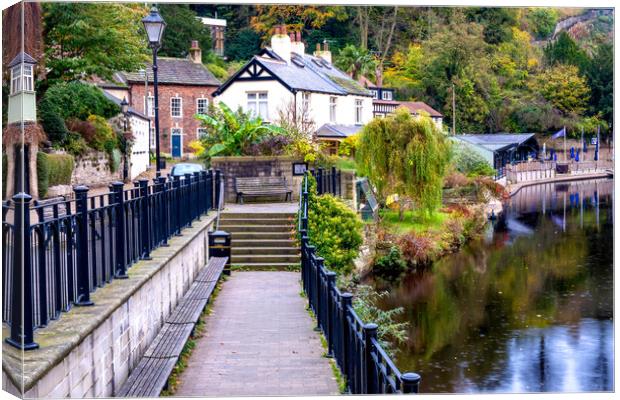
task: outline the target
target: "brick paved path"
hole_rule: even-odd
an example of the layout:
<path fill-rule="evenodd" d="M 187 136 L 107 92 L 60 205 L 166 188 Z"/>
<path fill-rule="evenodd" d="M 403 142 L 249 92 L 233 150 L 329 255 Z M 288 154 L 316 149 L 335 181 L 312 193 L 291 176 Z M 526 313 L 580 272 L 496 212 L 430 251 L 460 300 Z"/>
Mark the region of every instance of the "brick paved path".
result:
<path fill-rule="evenodd" d="M 319 335 L 313 331 L 314 323 L 305 309 L 306 300 L 300 296 L 299 273 L 279 271 L 255 271 L 249 272 L 236 272 L 226 281 L 213 305 L 212 313 L 207 317 L 204 336 L 199 339 L 185 370 L 181 375 L 175 396 L 307 395 L 339 394 L 328 359 L 321 357 L 324 351 L 321 345 Z"/>

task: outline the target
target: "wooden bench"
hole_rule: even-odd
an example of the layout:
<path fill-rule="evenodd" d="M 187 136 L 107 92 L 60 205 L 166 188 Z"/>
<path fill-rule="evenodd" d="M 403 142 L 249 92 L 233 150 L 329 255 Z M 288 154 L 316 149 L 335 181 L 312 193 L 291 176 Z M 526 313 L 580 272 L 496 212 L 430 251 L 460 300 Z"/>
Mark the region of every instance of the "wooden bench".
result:
<path fill-rule="evenodd" d="M 40 222 L 48 221 L 53 219 L 56 217 L 62 217 L 67 215 L 67 211 L 66 198 L 63 196 L 56 197 L 43 200 L 36 200 L 34 203 Z M 56 208 L 57 216 L 54 215 Z"/>
<path fill-rule="evenodd" d="M 159 333 L 155 338 L 136 367 L 132 371 L 127 380 L 115 394 L 116 397 L 158 397 L 165 388 L 176 363 L 199 318 L 215 288 L 227 262 L 228 257 L 212 257 L 207 264 L 200 272 L 187 292 L 167 319 Z"/>
<path fill-rule="evenodd" d="M 237 197 L 237 203 L 243 204 L 243 196 L 268 196 L 285 194 L 285 201 L 291 201 L 292 191 L 288 186 L 284 176 L 278 176 L 274 177 L 271 176 L 267 177 L 235 177 L 235 189 Z"/>

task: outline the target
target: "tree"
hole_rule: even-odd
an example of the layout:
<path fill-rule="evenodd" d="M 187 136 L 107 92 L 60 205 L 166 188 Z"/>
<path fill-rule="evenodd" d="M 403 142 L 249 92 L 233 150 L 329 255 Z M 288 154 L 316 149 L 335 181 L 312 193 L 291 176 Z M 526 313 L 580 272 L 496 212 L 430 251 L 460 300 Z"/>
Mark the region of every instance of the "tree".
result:
<path fill-rule="evenodd" d="M 300 31 L 307 28 L 318 29 L 322 27 L 331 19 L 342 21 L 348 18 L 345 8 L 341 6 L 324 6 L 302 5 L 256 5 L 257 15 L 251 18 L 251 27 L 266 39 L 275 25 L 284 24 L 289 30 L 296 31 Z"/>
<path fill-rule="evenodd" d="M 375 71 L 376 61 L 372 55 L 368 51 L 353 45 L 348 45 L 340 51 L 335 61 L 336 66 L 351 75 L 353 79 L 358 79 L 361 75 L 368 76 L 373 76 Z"/>
<path fill-rule="evenodd" d="M 587 76 L 592 93 L 590 101 L 590 112 L 594 114 L 600 112 L 603 119 L 611 126 L 613 119 L 613 58 L 614 60 L 612 44 L 600 44 L 596 49 L 587 72 Z"/>
<path fill-rule="evenodd" d="M 148 49 L 140 20 L 149 12 L 145 6 L 135 3 L 43 3 L 44 32 L 46 65 L 49 69 L 48 79 L 53 81 L 57 80 L 68 81 L 90 77 L 95 75 L 109 80 L 115 71 L 136 70 L 146 60 Z"/>
<path fill-rule="evenodd" d="M 72 118 L 76 118 L 80 120 L 85 120 L 91 115 L 101 116 L 105 118 L 110 118 L 116 115 L 120 112 L 120 107 L 106 98 L 101 90 L 95 86 L 79 82 L 70 82 L 68 83 L 60 83 L 50 87 L 46 92 L 42 100 L 48 103 L 58 115 L 65 120 Z"/>
<path fill-rule="evenodd" d="M 533 93 L 538 93 L 549 102 L 565 116 L 581 116 L 585 112 L 590 94 L 590 90 L 584 78 L 579 75 L 577 67 L 569 65 L 557 65 L 545 71 L 541 74 L 535 77 L 530 83 L 530 88 Z"/>
<path fill-rule="evenodd" d="M 436 127 L 429 117 L 414 117 L 405 109 L 399 109 L 394 116 L 373 120 L 363 128 L 356 154 L 356 159 L 362 173 L 368 177 L 377 190 L 380 197 L 384 199 L 390 194 L 399 194 L 401 221 L 404 216 L 405 197 L 411 199 L 424 215 L 429 216 L 441 205 L 443 180 L 450 157 L 450 142 Z"/>
<path fill-rule="evenodd" d="M 589 57 L 567 33 L 563 30 L 558 36 L 557 40 L 548 44 L 544 50 L 545 59 L 548 65 L 563 64 L 577 66 L 582 74 L 587 70 L 590 63 Z"/>
<path fill-rule="evenodd" d="M 532 8 L 528 10 L 527 17 L 531 27 L 531 30 L 535 35 L 537 39 L 546 39 L 554 32 L 558 17 L 558 13 L 556 9 L 544 7 Z"/>
<path fill-rule="evenodd" d="M 192 40 L 197 40 L 200 47 L 205 50 L 202 52 L 204 60 L 211 48 L 212 41 L 210 29 L 199 20 L 196 13 L 190 9 L 188 4 L 160 4 L 159 9 L 162 17 L 167 23 L 162 41 L 162 46 L 159 51 L 159 55 L 173 57 L 186 57 L 189 52 L 190 44 Z"/>
<path fill-rule="evenodd" d="M 245 28 L 233 33 L 228 30 L 226 34 L 227 38 L 225 52 L 226 56 L 231 60 L 248 60 L 259 52 L 261 40 L 260 35 L 250 28 Z"/>
<path fill-rule="evenodd" d="M 484 25 L 483 34 L 485 42 L 492 44 L 498 44 L 509 40 L 511 36 L 511 29 L 516 23 L 516 14 L 515 10 L 507 7 L 477 7 L 467 9 L 466 13 L 469 20 Z"/>

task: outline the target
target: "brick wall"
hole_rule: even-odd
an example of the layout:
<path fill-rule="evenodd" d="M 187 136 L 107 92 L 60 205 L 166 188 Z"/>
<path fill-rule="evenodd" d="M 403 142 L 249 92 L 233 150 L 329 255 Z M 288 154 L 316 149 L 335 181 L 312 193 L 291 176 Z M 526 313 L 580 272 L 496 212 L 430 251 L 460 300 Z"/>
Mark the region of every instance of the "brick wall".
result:
<path fill-rule="evenodd" d="M 213 103 L 212 93 L 218 88 L 215 86 L 202 86 L 158 84 L 159 111 L 160 131 L 160 151 L 163 153 L 171 153 L 171 128 L 182 128 L 183 156 L 187 156 L 190 151 L 188 144 L 197 138 L 197 129 L 201 125 L 194 117 L 197 111 L 197 98 L 209 98 L 209 104 Z M 130 86 L 130 106 L 147 115 L 144 102 L 145 88 L 144 84 L 135 83 Z M 182 117 L 172 117 L 170 106 L 171 97 L 178 97 L 182 97 Z M 147 90 L 150 95 L 154 95 L 153 86 L 149 84 Z M 154 129 L 154 117 L 151 125 Z"/>

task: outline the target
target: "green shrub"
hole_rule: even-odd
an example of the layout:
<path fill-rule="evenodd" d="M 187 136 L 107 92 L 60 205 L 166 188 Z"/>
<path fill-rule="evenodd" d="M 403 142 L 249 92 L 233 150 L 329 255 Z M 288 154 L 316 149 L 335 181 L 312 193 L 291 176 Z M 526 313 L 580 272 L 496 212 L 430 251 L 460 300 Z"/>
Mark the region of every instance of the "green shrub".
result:
<path fill-rule="evenodd" d="M 76 118 L 80 120 L 86 120 L 92 114 L 108 118 L 115 116 L 120 112 L 120 107 L 111 101 L 107 99 L 101 90 L 95 86 L 79 82 L 70 82 L 68 83 L 61 83 L 51 86 L 46 92 L 42 101 L 47 101 L 64 120 L 71 118 Z"/>
<path fill-rule="evenodd" d="M 62 147 L 70 154 L 76 156 L 80 156 L 86 153 L 89 148 L 87 143 L 84 139 L 79 133 L 73 132 L 69 132 L 66 138 L 66 140 L 62 143 Z"/>
<path fill-rule="evenodd" d="M 339 144 L 338 151 L 338 155 L 348 157 L 354 156 L 360 138 L 359 134 L 355 134 L 348 137 Z"/>
<path fill-rule="evenodd" d="M 38 191 L 39 197 L 44 198 L 47 194 L 48 189 L 49 185 L 49 163 L 48 154 L 41 152 L 37 152 L 37 179 Z"/>
<path fill-rule="evenodd" d="M 121 161 L 121 154 L 120 150 L 116 149 L 112 149 L 114 150 L 110 153 L 110 166 L 111 172 L 115 172 L 119 169 Z"/>
<path fill-rule="evenodd" d="M 39 116 L 39 121 L 43 129 L 52 143 L 60 145 L 66 141 L 68 134 L 68 130 L 60 114 L 56 111 L 56 107 L 52 105 L 51 100 L 44 99 L 39 102 L 39 108 L 38 112 Z"/>
<path fill-rule="evenodd" d="M 493 176 L 495 172 L 494 168 L 490 166 L 488 162 L 478 153 L 469 147 L 458 142 L 453 148 L 453 160 L 454 166 L 458 172 L 460 172 L 470 177 L 481 176 Z"/>
<path fill-rule="evenodd" d="M 47 156 L 49 168 L 49 186 L 60 185 L 70 185 L 72 173 L 74 169 L 74 157 L 69 154 L 48 154 Z"/>
<path fill-rule="evenodd" d="M 316 196 L 316 181 L 310 176 L 308 220 L 309 218 L 308 234 L 312 244 L 316 246 L 317 252 L 320 256 L 324 257 L 326 266 L 335 272 L 343 274 L 349 273 L 352 269 L 353 260 L 357 257 L 359 248 L 362 243 L 362 224 L 355 212 L 349 209 L 347 205 L 339 199 L 329 195 Z"/>
<path fill-rule="evenodd" d="M 105 118 L 97 115 L 89 115 L 87 121 L 91 124 L 94 129 L 93 135 L 88 142 L 89 146 L 97 150 L 106 152 L 111 155 L 113 149 L 118 148 L 118 141 L 115 133 Z"/>
<path fill-rule="evenodd" d="M 373 273 L 380 278 L 390 281 L 394 281 L 400 277 L 407 267 L 406 263 L 403 259 L 399 248 L 393 245 L 387 255 L 379 257 L 373 266 Z"/>

